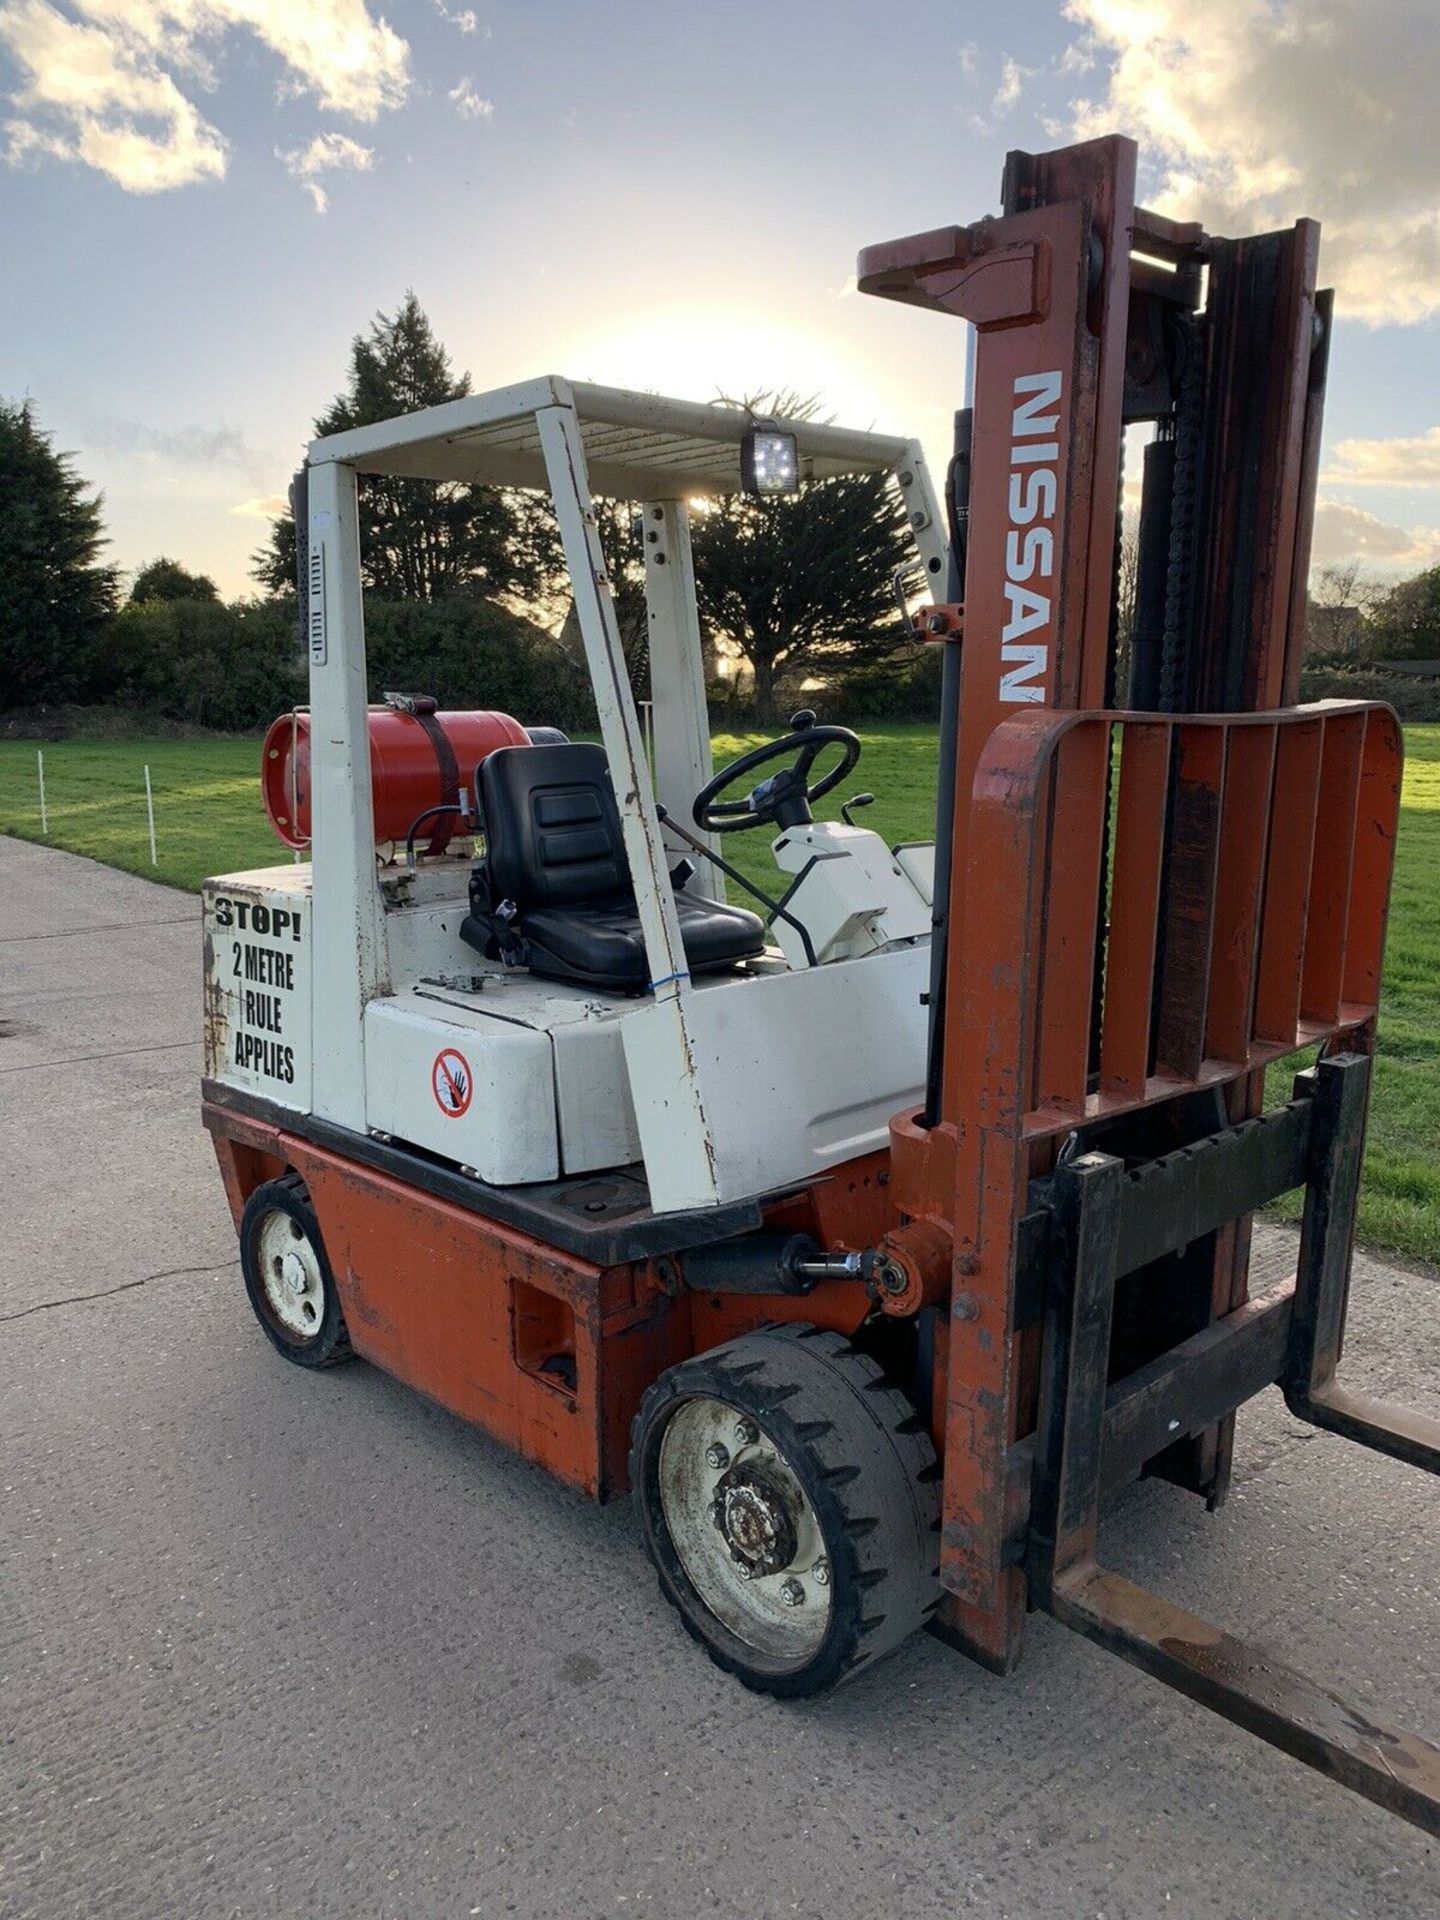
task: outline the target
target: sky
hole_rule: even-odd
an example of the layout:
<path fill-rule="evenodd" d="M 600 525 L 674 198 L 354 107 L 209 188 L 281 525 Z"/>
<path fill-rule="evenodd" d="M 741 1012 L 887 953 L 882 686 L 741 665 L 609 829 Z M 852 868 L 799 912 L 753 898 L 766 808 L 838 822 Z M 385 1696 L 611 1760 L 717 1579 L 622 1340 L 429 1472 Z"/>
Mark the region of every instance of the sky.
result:
<path fill-rule="evenodd" d="M 813 394 L 844 424 L 920 435 L 938 464 L 964 387 L 964 327 L 854 292 L 854 258 L 866 244 L 996 211 L 1004 153 L 1117 130 L 1140 140 L 1143 203 L 1232 235 L 1320 218 L 1323 280 L 1338 289 L 1315 558 L 1395 575 L 1440 561 L 1440 7 L 1436 0 L 954 0 L 668 0 L 274 0 L 0 0 L 0 396 L 31 399 L 38 420 L 104 495 L 111 558 L 128 572 L 161 553 L 213 576 L 227 595 L 253 590 L 247 568 L 320 411 L 344 382 L 349 339 L 412 288 L 477 390 L 552 372 L 698 399 L 777 388 Z"/>

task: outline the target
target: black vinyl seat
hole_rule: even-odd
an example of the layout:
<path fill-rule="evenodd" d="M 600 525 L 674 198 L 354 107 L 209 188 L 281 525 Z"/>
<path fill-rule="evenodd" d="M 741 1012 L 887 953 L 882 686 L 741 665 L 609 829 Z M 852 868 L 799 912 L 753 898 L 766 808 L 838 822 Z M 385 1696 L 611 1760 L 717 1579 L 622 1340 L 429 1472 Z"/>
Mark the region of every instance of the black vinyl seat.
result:
<path fill-rule="evenodd" d="M 478 799 L 486 835 L 486 856 L 471 878 L 471 912 L 461 927 L 462 938 L 481 951 L 526 966 L 540 976 L 624 992 L 642 993 L 649 985 L 649 969 L 605 753 L 600 746 L 566 744 L 502 748 L 488 755 L 478 770 Z M 753 912 L 678 892 L 674 896 L 682 943 L 691 972 L 718 971 L 763 951 L 764 925 Z"/>

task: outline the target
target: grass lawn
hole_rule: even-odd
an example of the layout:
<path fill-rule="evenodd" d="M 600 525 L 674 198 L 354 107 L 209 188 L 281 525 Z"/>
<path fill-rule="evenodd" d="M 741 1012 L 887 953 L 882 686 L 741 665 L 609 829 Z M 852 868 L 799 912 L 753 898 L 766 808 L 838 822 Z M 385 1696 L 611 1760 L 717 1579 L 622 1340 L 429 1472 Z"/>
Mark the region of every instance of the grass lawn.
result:
<path fill-rule="evenodd" d="M 1440 1264 L 1440 725 L 1406 729 L 1407 763 L 1361 1224 L 1366 1243 Z M 44 748 L 50 843 L 191 891 L 209 874 L 271 864 L 286 857 L 264 817 L 258 794 L 259 740 L 250 737 L 144 742 L 60 742 Z M 862 818 L 890 841 L 928 837 L 932 829 L 935 758 L 934 730 L 918 726 L 865 727 L 866 755 L 844 792 L 866 788 L 878 797 Z M 34 744 L 0 741 L 0 831 L 38 840 L 41 836 Z M 763 835 L 733 836 L 725 853 L 761 882 L 774 878 Z M 143 771 L 148 762 L 154 789 L 159 861 L 154 869 L 149 862 Z M 716 735 L 717 764 L 769 735 Z"/>

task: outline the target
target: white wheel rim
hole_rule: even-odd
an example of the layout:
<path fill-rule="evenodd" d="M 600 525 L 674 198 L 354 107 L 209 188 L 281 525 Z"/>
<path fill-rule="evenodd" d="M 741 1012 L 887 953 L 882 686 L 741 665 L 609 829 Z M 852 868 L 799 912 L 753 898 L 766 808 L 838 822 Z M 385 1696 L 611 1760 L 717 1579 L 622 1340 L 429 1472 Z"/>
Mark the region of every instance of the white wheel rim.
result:
<path fill-rule="evenodd" d="M 818 1652 L 828 1629 L 832 1607 L 828 1554 L 819 1520 L 794 1471 L 774 1441 L 738 1408 L 699 1396 L 683 1403 L 667 1423 L 658 1454 L 658 1489 L 664 1521 L 682 1569 L 703 1604 L 730 1634 L 769 1660 L 797 1666 Z M 744 1571 L 756 1563 L 740 1552 L 726 1528 L 745 1518 L 746 1501 L 765 1518 L 783 1511 L 785 1546 L 793 1534 L 794 1550 L 775 1570 Z M 730 1519 L 716 1519 L 717 1498 Z"/>
<path fill-rule="evenodd" d="M 266 1214 L 260 1224 L 256 1243 L 257 1263 L 267 1306 L 277 1322 L 288 1333 L 302 1339 L 313 1339 L 320 1331 L 325 1308 L 323 1277 L 315 1248 L 301 1226 L 289 1214 L 277 1209 Z"/>

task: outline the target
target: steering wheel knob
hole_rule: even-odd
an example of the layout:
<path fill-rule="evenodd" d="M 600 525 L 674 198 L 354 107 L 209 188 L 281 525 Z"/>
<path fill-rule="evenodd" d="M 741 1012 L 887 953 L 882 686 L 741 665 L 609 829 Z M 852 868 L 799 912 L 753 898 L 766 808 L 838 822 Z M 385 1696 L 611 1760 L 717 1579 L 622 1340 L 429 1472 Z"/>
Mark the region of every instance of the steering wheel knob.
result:
<path fill-rule="evenodd" d="M 817 717 L 815 711 L 810 709 L 801 709 L 792 716 L 789 723 L 792 732 L 803 732 L 815 726 Z"/>

